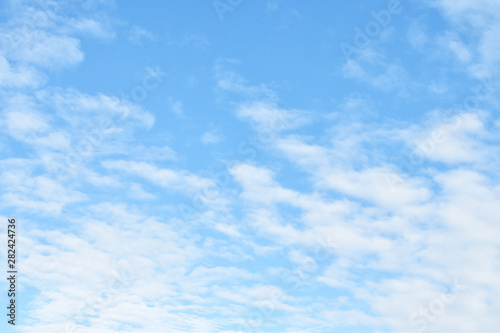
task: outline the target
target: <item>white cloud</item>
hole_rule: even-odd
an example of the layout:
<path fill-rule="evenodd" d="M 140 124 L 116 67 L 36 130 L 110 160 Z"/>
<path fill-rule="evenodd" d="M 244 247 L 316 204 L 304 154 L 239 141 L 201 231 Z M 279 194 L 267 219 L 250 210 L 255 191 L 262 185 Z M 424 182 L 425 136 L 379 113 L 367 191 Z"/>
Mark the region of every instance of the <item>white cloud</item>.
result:
<path fill-rule="evenodd" d="M 0 87 L 21 87 L 25 86 L 30 87 L 37 87 L 44 83 L 46 79 L 44 75 L 35 69 L 31 67 L 22 65 L 12 67 L 6 59 L 0 54 Z"/>
<path fill-rule="evenodd" d="M 191 192 L 197 190 L 201 190 L 211 185 L 213 180 L 199 177 L 184 171 L 179 171 L 168 169 L 160 169 L 154 165 L 143 162 L 123 161 L 105 161 L 101 164 L 106 168 L 111 169 L 120 170 L 139 176 L 147 180 L 156 185 L 169 189 Z"/>
<path fill-rule="evenodd" d="M 458 35 L 454 34 L 448 32 L 438 39 L 438 43 L 445 51 L 450 50 L 456 57 L 460 62 L 464 64 L 469 63 L 472 59 L 472 54 L 468 47 L 463 42 Z"/>
<path fill-rule="evenodd" d="M 412 140 L 412 144 L 420 154 L 433 161 L 438 161 L 448 163 L 480 163 L 488 158 L 488 152 L 494 147 L 487 147 L 482 141 L 487 135 L 483 121 L 484 114 L 479 113 L 465 113 L 456 115 L 441 123 L 435 125 L 429 129 L 425 129 L 421 132 L 412 131 L 408 133 Z"/>
<path fill-rule="evenodd" d="M 278 0 L 274 0 L 272 1 L 268 1 L 266 7 L 266 11 L 269 13 L 274 12 L 278 10 L 280 6 L 280 1 Z"/>
<path fill-rule="evenodd" d="M 498 174 L 498 117 L 476 109 L 446 121 L 430 115 L 421 123 L 370 123 L 351 118 L 344 122 L 340 112 L 306 128 L 316 119 L 308 112 L 278 107 L 275 94 L 265 85 L 252 85 L 220 61 L 216 67 L 216 79 L 219 90 L 239 94 L 246 102 L 235 106 L 237 118 L 249 122 L 258 135 L 271 130 L 267 159 L 233 165 L 229 172 L 236 184 L 226 184 L 223 192 L 203 198 L 188 220 L 179 218 L 178 202 L 190 202 L 194 195 L 213 190 L 216 181 L 191 170 L 169 145 L 169 135 L 133 142 L 133 129 L 153 127 L 154 116 L 135 104 L 123 104 L 123 99 L 98 93 L 91 95 L 72 89 L 42 88 L 43 80 L 36 77 L 36 71 L 78 64 L 74 52 L 80 48 L 71 34 L 50 20 L 35 33 L 58 38 L 69 47 L 69 60 L 57 65 L 60 49 L 52 53 L 39 47 L 40 61 L 10 55 L 0 59 L 0 83 L 19 77 L 19 87 L 40 89 L 33 93 L 3 93 L 0 123 L 6 143 L 13 139 L 26 146 L 26 158 L 0 160 L 1 200 L 8 211 L 22 212 L 22 230 L 24 286 L 36 291 L 34 300 L 27 305 L 30 323 L 20 328 L 20 332 L 63 332 L 65 323 L 77 325 L 81 332 L 108 333 L 123 328 L 136 332 L 234 332 L 239 320 L 264 309 L 263 304 L 272 304 L 274 311 L 263 319 L 268 330 L 294 332 L 351 329 L 355 326 L 371 325 L 374 331 L 412 331 L 411 316 L 435 300 L 455 277 L 468 287 L 429 328 L 429 332 L 494 332 L 498 326 L 495 320 L 472 320 L 476 318 L 494 318 L 499 311 L 498 256 L 500 189 Z M 493 48 L 496 26 L 479 21 L 489 12 L 470 0 L 433 2 L 447 5 L 454 21 L 464 17 L 486 31 L 481 35 L 482 55 L 460 35 L 449 35 L 448 45 L 459 61 L 471 65 L 476 74 L 494 68 L 496 55 L 485 56 Z M 95 129 L 104 114 L 109 116 L 106 135 L 116 135 L 115 141 L 100 146 L 99 155 L 113 154 L 102 162 L 79 167 L 77 175 L 44 174 L 43 162 L 73 146 L 81 130 Z M 346 66 L 346 74 L 369 81 L 376 88 L 396 89 L 397 82 L 405 84 L 406 71 L 374 53 Z M 401 173 L 396 161 L 420 146 L 426 160 L 412 172 Z M 78 31 L 105 38 L 105 23 L 82 18 Z M 371 110 L 363 97 L 346 97 L 341 111 Z M 293 289 L 285 277 L 292 273 L 299 285 L 314 288 L 314 293 Z M 206 143 L 216 143 L 219 132 L 213 129 L 202 136 Z M 416 48 L 426 48 L 430 44 L 424 35 L 411 41 Z M 182 114 L 182 103 L 169 99 L 173 111 Z M 86 1 L 83 6 L 97 6 L 95 1 Z M 382 72 L 369 66 L 385 66 Z M 6 91 L 17 85 L 4 84 Z"/>
<path fill-rule="evenodd" d="M 19 174 L 14 177 L 4 173 L 3 185 L 7 190 L 2 195 L 2 200 L 7 207 L 15 207 L 25 209 L 39 213 L 48 214 L 58 216 L 67 205 L 77 202 L 83 201 L 87 199 L 86 195 L 77 191 L 68 189 L 56 180 L 41 176 L 34 177 L 30 174 L 26 174 L 22 182 L 19 178 Z"/>
<path fill-rule="evenodd" d="M 6 112 L 4 122 L 7 126 L 8 130 L 13 137 L 22 138 L 26 136 L 31 134 L 35 134 L 38 132 L 45 132 L 48 128 L 48 124 L 44 121 L 42 117 L 33 112 L 29 113 L 24 113 L 13 111 L 9 111 L 11 112 Z"/>
<path fill-rule="evenodd" d="M 238 199 L 244 202 L 246 222 L 261 236 L 272 240 L 285 248 L 292 245 L 315 247 L 324 236 L 334 255 L 328 269 L 318 275 L 316 281 L 331 287 L 346 289 L 355 295 L 351 308 L 369 304 L 376 315 L 348 310 L 350 319 L 343 323 L 347 326 L 369 322 L 375 326 L 406 330 L 410 329 L 409 320 L 419 307 L 428 306 L 443 287 L 446 279 L 460 278 L 468 285 L 474 285 L 477 290 L 474 294 L 464 294 L 457 307 L 447 307 L 446 319 L 432 323 L 434 330 L 449 331 L 457 328 L 457 319 L 467 326 L 467 310 L 479 314 L 479 308 L 487 303 L 485 289 L 498 294 L 500 290 L 493 286 L 494 268 L 486 268 L 487 262 L 494 261 L 494 239 L 498 238 L 498 230 L 494 229 L 495 208 L 500 202 L 498 180 L 477 170 L 489 170 L 499 163 L 492 152 L 498 150 L 487 142 L 499 138 L 490 130 L 488 114 L 479 111 L 475 113 L 459 114 L 446 121 L 432 119 L 424 126 L 400 124 L 398 128 L 387 129 L 357 124 L 336 124 L 330 133 L 336 134 L 328 141 L 310 137 L 278 133 L 272 144 L 273 148 L 312 177 L 314 186 L 311 192 L 292 190 L 276 182 L 276 173 L 267 168 L 246 164 L 235 166 L 230 172 L 243 189 Z M 399 149 L 387 151 L 393 154 L 409 154 L 414 146 L 431 137 L 442 139 L 426 157 L 433 161 L 450 163 L 447 169 L 417 170 L 419 176 L 412 174 L 400 174 L 387 153 L 370 152 L 363 143 L 368 140 Z M 332 316 L 344 315 L 344 309 L 337 309 L 331 310 L 321 309 L 315 319 L 328 323 Z M 306 260 L 309 256 L 298 250 L 291 250 L 290 259 L 296 263 Z M 413 142 L 413 147 L 393 146 L 391 141 Z M 470 265 L 485 273 L 480 276 L 462 268 Z M 380 166 L 366 165 L 375 156 Z M 456 169 L 453 164 L 462 162 L 473 163 Z M 397 272 L 401 277 L 390 279 L 386 273 Z M 375 274 L 369 282 L 357 277 Z M 285 207 L 293 207 L 299 209 L 290 215 Z M 472 255 L 469 246 L 478 246 Z M 254 122 L 255 118 L 248 117 L 249 122 Z M 479 326 L 469 325 L 473 329 L 477 330 Z"/>
<path fill-rule="evenodd" d="M 264 102 L 253 102 L 255 103 L 244 104 L 239 107 L 236 113 L 239 119 L 248 120 L 261 132 L 265 132 L 278 133 L 282 131 L 296 128 L 306 124 L 311 121 L 310 117 L 311 115 L 299 110 L 287 110 L 279 108 L 276 104 Z"/>
<path fill-rule="evenodd" d="M 197 316 L 187 317 L 166 310 L 171 306 L 188 299 L 194 290 L 188 287 L 193 280 L 181 278 L 202 253 L 194 244 L 192 240 L 181 235 L 179 230 L 175 231 L 158 222 L 140 215 L 134 217 L 141 219 L 142 223 L 121 223 L 127 220 L 127 215 L 121 215 L 118 221 L 114 215 L 107 215 L 107 221 L 95 220 L 91 223 L 83 223 L 83 228 L 79 237 L 60 231 L 51 231 L 31 230 L 26 236 L 25 244 L 28 254 L 25 260 L 29 277 L 25 282 L 33 287 L 44 290 L 36 299 L 37 309 L 30 315 L 38 320 L 35 326 L 38 332 L 54 325 L 73 324 L 81 327 L 83 331 L 88 331 L 88 327 L 81 326 L 82 318 L 90 320 L 92 327 L 103 326 L 102 332 L 110 331 L 106 327 L 128 323 L 135 323 L 151 331 L 159 328 L 172 327 L 174 332 L 180 332 L 183 328 L 172 323 L 179 322 L 183 327 L 196 326 L 200 321 L 209 321 Z M 166 305 L 147 312 L 147 305 L 153 302 Z M 86 258 L 82 260 L 76 260 L 81 255 Z M 214 332 L 215 328 L 210 328 L 208 332 Z M 146 322 L 142 321 L 145 317 L 150 319 Z M 142 267 L 138 271 L 133 267 Z"/>
<path fill-rule="evenodd" d="M 423 51 L 425 47 L 429 42 L 429 37 L 425 27 L 423 23 L 417 21 L 411 23 L 408 29 L 407 34 L 407 38 L 410 44 L 415 50 L 419 51 Z"/>
<path fill-rule="evenodd" d="M 143 45 L 143 41 L 155 42 L 156 41 L 156 37 L 149 31 L 143 27 L 139 26 L 133 26 L 130 31 L 128 39 L 131 44 L 141 46 Z"/>
<path fill-rule="evenodd" d="M 215 78 L 217 82 L 217 86 L 221 91 L 226 92 L 242 94 L 243 96 L 255 98 L 264 98 L 269 101 L 273 101 L 277 99 L 275 92 L 271 90 L 266 84 L 254 85 L 249 84 L 246 79 L 232 69 L 232 66 L 239 64 L 239 61 L 235 59 L 218 59 L 215 64 Z"/>
<path fill-rule="evenodd" d="M 499 68 L 498 62 L 500 58 L 498 54 L 499 47 L 496 37 L 500 31 L 500 26 L 497 21 L 500 17 L 499 3 L 495 0 L 488 0 L 480 2 L 469 0 L 452 1 L 448 0 L 438 0 L 430 3 L 435 7 L 439 8 L 454 27 L 461 27 L 464 23 L 470 25 L 471 29 L 463 34 L 470 35 L 470 42 L 466 45 L 454 44 L 450 45 L 460 58 L 467 61 L 470 57 L 468 50 L 476 50 L 475 53 L 477 60 L 467 68 L 471 74 L 479 78 L 484 78 L 493 77 L 498 72 Z"/>
<path fill-rule="evenodd" d="M 206 50 L 210 47 L 210 43 L 208 39 L 200 35 L 194 34 L 187 34 L 182 37 L 182 40 L 181 45 L 188 46 L 204 50 Z"/>
<path fill-rule="evenodd" d="M 131 102 L 124 98 L 122 99 L 112 96 L 108 96 L 103 94 L 91 95 L 82 93 L 74 89 L 66 89 L 52 88 L 41 90 L 36 93 L 37 98 L 44 104 L 54 106 L 59 116 L 63 118 L 71 124 L 75 125 L 85 120 L 95 122 L 96 127 L 104 117 L 112 117 L 118 120 L 110 125 L 118 125 L 124 120 L 131 121 L 135 124 L 138 124 L 146 128 L 150 128 L 154 123 L 154 117 L 149 113 L 136 104 Z M 91 120 L 91 117 L 96 118 Z"/>
<path fill-rule="evenodd" d="M 108 27 L 102 22 L 89 18 L 83 18 L 81 19 L 69 19 L 67 23 L 68 25 L 68 29 L 77 33 L 80 33 L 102 39 L 107 40 L 113 39 L 115 37 L 115 33 Z"/>
<path fill-rule="evenodd" d="M 356 60 L 349 59 L 344 65 L 342 69 L 344 77 L 349 78 L 361 78 L 365 76 L 367 74 L 359 64 Z"/>
<path fill-rule="evenodd" d="M 17 34 L 22 36 L 23 32 L 20 29 L 11 31 L 0 31 L 0 47 L 7 59 L 11 59 L 23 63 L 31 64 L 50 69 L 72 66 L 77 64 L 83 61 L 84 55 L 80 48 L 80 41 L 72 37 L 53 35 L 41 30 L 32 31 L 28 38 L 18 37 L 15 35 Z"/>
<path fill-rule="evenodd" d="M 131 184 L 129 188 L 127 189 L 127 193 L 130 197 L 134 199 L 145 200 L 151 200 L 156 198 L 154 195 L 144 190 L 140 184 L 134 183 L 135 184 Z"/>
<path fill-rule="evenodd" d="M 206 145 L 212 144 L 210 145 L 215 145 L 221 142 L 224 138 L 218 131 L 212 130 L 214 131 L 209 131 L 204 133 L 201 138 L 202 143 Z"/>
<path fill-rule="evenodd" d="M 393 63 L 381 58 L 380 54 L 375 53 L 362 57 L 358 61 L 350 59 L 341 67 L 343 78 L 356 79 L 370 85 L 385 92 L 396 90 L 404 91 L 409 86 L 411 82 L 406 71 L 401 65 Z M 367 48 L 364 52 L 367 52 Z"/>
<path fill-rule="evenodd" d="M 177 101 L 175 100 L 170 96 L 168 96 L 167 101 L 170 112 L 171 111 L 177 115 L 181 115 L 184 113 L 183 110 L 183 105 L 181 101 Z"/>

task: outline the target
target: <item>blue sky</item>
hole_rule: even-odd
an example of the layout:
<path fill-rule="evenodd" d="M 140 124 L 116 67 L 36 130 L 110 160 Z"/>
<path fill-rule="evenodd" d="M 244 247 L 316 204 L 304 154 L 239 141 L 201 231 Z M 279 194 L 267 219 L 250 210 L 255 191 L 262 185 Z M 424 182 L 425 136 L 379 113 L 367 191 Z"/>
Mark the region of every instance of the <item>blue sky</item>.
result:
<path fill-rule="evenodd" d="M 500 0 L 460 0 L 313 2 L 285 0 L 248 1 L 242 0 L 137 2 L 102 0 L 28 1 L 7 0 L 0 7 L 0 219 L 17 218 L 19 247 L 18 316 L 15 328 L 2 319 L 2 331 L 51 333 L 170 332 L 234 333 L 239 332 L 334 333 L 497 332 L 499 325 L 500 226 L 499 137 Z M 0 259 L 6 263 L 6 251 L 1 250 Z M 2 290 L 2 304 L 9 302 Z"/>

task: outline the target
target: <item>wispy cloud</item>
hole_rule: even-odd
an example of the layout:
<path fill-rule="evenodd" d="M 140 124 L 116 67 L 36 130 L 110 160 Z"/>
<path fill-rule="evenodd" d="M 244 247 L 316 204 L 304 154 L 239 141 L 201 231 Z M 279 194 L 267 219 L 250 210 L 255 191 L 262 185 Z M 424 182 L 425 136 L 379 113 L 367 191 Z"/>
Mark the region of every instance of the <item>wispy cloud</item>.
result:
<path fill-rule="evenodd" d="M 149 31 L 143 27 L 139 26 L 133 26 L 130 31 L 128 39 L 131 44 L 141 46 L 143 45 L 143 41 L 155 42 L 157 40 L 155 36 Z"/>
<path fill-rule="evenodd" d="M 372 33 L 371 42 L 350 59 L 331 53 L 329 30 L 340 43 L 363 16 L 379 22 L 398 1 L 389 1 L 380 9 L 367 2 L 341 7 L 324 2 L 316 7 L 279 1 L 228 3 L 239 14 L 223 22 L 213 13 L 184 4 L 128 5 L 114 1 L 15 1 L 6 3 L 0 34 L 0 220 L 17 214 L 19 224 L 22 309 L 17 327 L 19 332 L 181 332 L 234 333 L 242 331 L 285 332 L 496 332 L 499 310 L 498 208 L 500 204 L 498 82 L 485 80 L 498 74 L 498 1 L 444 0 L 404 4 L 404 15 L 392 17 L 390 26 Z M 154 53 L 144 46 L 154 42 Z"/>

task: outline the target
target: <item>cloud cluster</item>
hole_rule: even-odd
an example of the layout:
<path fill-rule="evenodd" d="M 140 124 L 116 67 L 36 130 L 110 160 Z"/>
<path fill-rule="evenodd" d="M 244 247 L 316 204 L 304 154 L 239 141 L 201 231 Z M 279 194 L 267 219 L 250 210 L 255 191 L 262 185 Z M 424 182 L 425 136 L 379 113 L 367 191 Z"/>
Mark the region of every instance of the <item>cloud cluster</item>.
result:
<path fill-rule="evenodd" d="M 251 84 L 231 67 L 237 60 L 215 60 L 214 87 L 220 103 L 228 102 L 233 116 L 262 141 L 257 149 L 267 158 L 233 162 L 227 170 L 225 187 L 197 167 L 188 168 L 184 153 L 162 142 L 151 145 L 136 134 L 155 127 L 156 115 L 128 98 L 49 85 L 51 71 L 75 67 L 86 59 L 81 40 L 89 36 L 106 40 L 117 37 L 105 15 L 68 18 L 64 13 L 83 12 L 97 5 L 95 1 L 62 2 L 45 7 L 12 0 L 23 12 L 0 27 L 0 152 L 1 219 L 14 210 L 24 228 L 20 237 L 24 292 L 31 292 L 26 314 L 30 318 L 18 326 L 20 332 L 235 332 L 244 325 L 265 331 L 300 332 L 308 331 L 439 332 L 493 332 L 498 328 L 500 259 L 498 254 L 500 191 L 498 148 L 500 117 L 487 103 L 453 113 L 423 108 L 421 117 L 413 123 L 386 119 L 377 123 L 364 120 L 320 115 L 316 112 L 282 106 L 268 84 Z M 468 23 L 480 37 L 477 50 L 457 34 L 426 36 L 426 28 L 413 24 L 411 46 L 423 50 L 434 40 L 446 40 L 446 47 L 473 77 L 483 78 L 497 72 L 496 13 L 498 1 L 488 1 L 489 11 L 475 1 L 441 1 L 432 1 L 452 26 Z M 423 88 L 411 83 L 402 63 L 393 64 L 375 48 L 367 47 L 357 59 L 344 62 L 340 75 L 389 94 L 400 95 Z M 225 143 L 230 137 L 217 128 L 196 136 L 195 141 L 214 146 Z M 338 105 L 341 113 L 366 108 L 369 102 L 354 94 Z M 136 45 L 155 36 L 135 25 L 129 38 Z M 205 194 L 187 219 L 177 209 L 201 193 Z M 183 103 L 167 98 L 173 112 L 183 115 Z M 185 43 L 206 47 L 206 43 L 193 35 Z M 269 10 L 278 10 L 278 3 L 268 3 Z M 148 87 L 143 79 L 137 87 Z"/>

